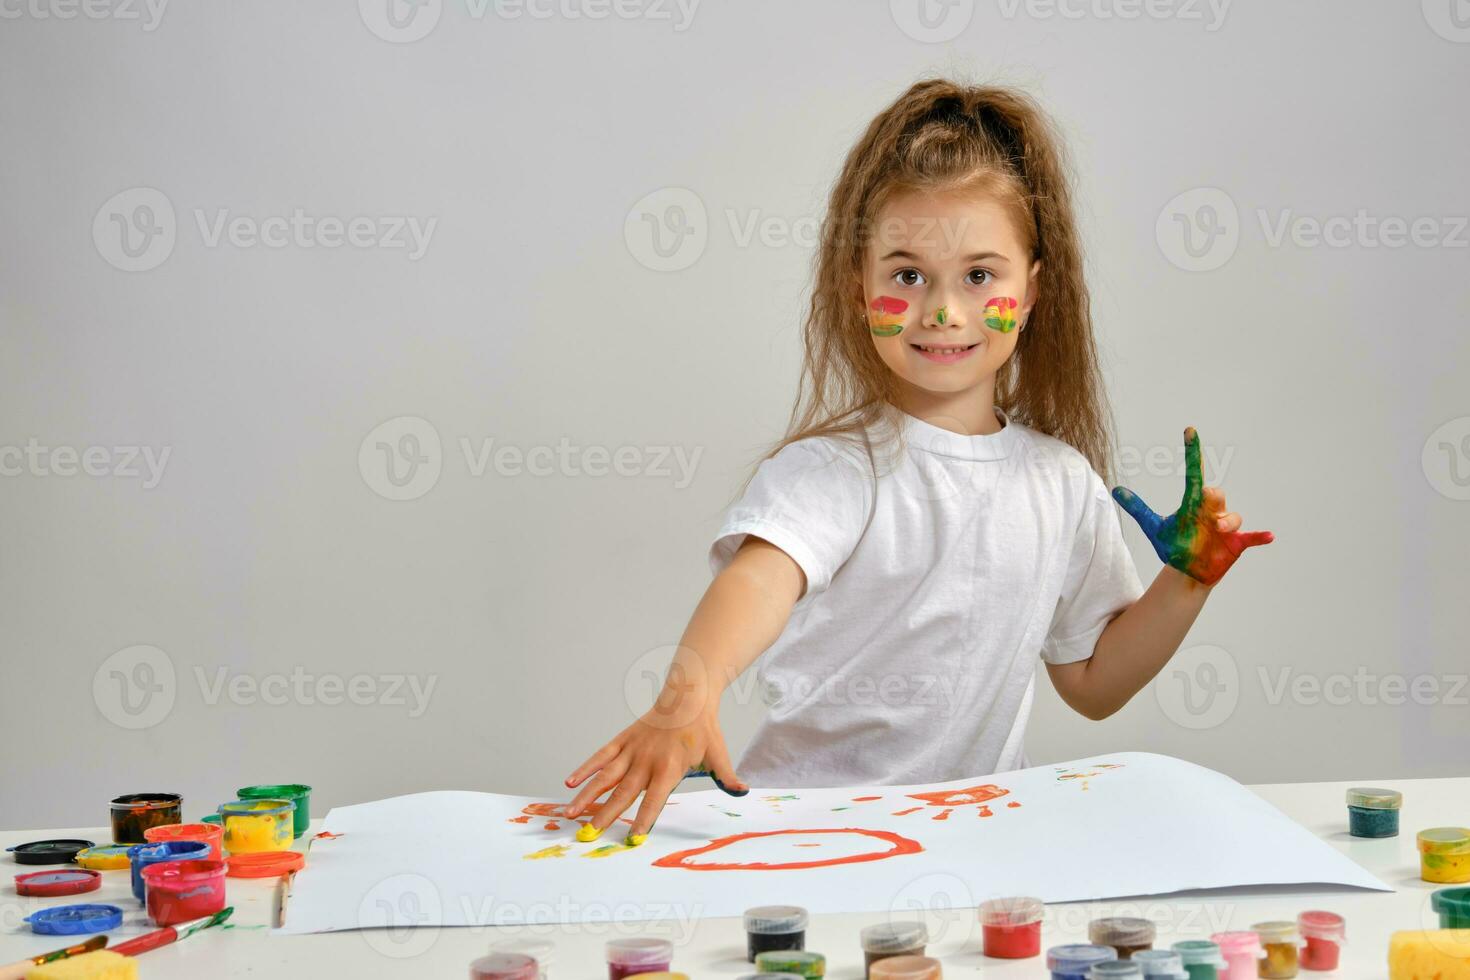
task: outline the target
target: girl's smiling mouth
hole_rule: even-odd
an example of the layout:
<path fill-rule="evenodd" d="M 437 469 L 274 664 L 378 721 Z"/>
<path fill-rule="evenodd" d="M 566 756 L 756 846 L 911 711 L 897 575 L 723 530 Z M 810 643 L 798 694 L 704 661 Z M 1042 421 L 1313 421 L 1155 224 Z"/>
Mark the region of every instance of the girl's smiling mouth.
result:
<path fill-rule="evenodd" d="M 981 344 L 979 342 L 972 344 L 926 344 L 910 343 L 909 346 L 919 354 L 929 360 L 945 364 L 958 362 L 971 354 Z"/>

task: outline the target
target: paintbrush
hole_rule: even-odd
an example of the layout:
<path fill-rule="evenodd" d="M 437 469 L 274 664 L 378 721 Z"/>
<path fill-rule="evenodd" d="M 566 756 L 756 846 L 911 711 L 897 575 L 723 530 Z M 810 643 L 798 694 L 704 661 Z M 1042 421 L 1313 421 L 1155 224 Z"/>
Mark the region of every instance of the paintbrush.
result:
<path fill-rule="evenodd" d="M 232 915 L 234 907 L 227 907 L 213 915 L 174 927 L 167 927 L 132 939 L 112 947 L 113 951 L 125 955 L 134 956 L 183 939 L 199 931 L 222 923 Z"/>
<path fill-rule="evenodd" d="M 0 980 L 20 980 L 34 967 L 107 947 L 108 939 L 107 935 L 98 935 L 66 948 L 28 958 L 0 968 Z"/>
<path fill-rule="evenodd" d="M 286 914 L 287 904 L 294 882 L 296 872 L 292 871 L 281 876 L 278 890 L 279 898 L 276 926 L 280 928 L 284 926 Z"/>

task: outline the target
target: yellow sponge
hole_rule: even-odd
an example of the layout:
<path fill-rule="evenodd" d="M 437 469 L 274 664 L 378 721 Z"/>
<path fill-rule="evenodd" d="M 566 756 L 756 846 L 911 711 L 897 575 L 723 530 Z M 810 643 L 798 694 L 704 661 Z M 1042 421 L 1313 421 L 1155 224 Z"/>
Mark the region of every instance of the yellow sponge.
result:
<path fill-rule="evenodd" d="M 137 962 L 135 958 L 104 949 L 82 954 L 35 967 L 25 974 L 26 980 L 137 980 L 138 974 Z"/>
<path fill-rule="evenodd" d="M 1399 931 L 1392 934 L 1389 947 L 1389 980 L 1470 980 L 1470 929 L 1448 929 L 1444 930 Z"/>

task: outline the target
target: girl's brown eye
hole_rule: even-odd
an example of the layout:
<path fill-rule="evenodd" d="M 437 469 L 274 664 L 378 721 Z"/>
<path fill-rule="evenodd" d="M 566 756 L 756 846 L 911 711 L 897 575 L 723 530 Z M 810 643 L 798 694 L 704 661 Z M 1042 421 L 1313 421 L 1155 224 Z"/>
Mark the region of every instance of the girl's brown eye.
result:
<path fill-rule="evenodd" d="M 922 275 L 917 269 L 907 268 L 896 271 L 893 276 L 893 279 L 902 285 L 911 286 L 922 284 L 924 280 Z"/>
<path fill-rule="evenodd" d="M 994 277 L 988 270 L 980 269 L 975 269 L 970 271 L 967 277 L 970 284 L 976 286 L 983 286 L 990 282 Z M 982 278 L 976 279 L 977 276 Z"/>

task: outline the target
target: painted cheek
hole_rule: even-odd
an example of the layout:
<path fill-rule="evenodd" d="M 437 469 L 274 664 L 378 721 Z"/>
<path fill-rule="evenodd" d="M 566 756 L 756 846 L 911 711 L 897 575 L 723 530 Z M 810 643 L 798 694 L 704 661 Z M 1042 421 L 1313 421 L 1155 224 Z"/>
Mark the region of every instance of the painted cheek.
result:
<path fill-rule="evenodd" d="M 903 329 L 903 315 L 910 305 L 905 301 L 891 296 L 878 296 L 870 305 L 868 316 L 871 332 L 877 336 L 888 337 L 898 335 Z"/>
<path fill-rule="evenodd" d="M 1015 313 L 1018 303 L 1014 298 L 1008 297 L 994 297 L 987 302 L 983 310 L 982 316 L 986 326 L 1001 333 L 1008 333 L 1016 330 L 1017 322 Z"/>

